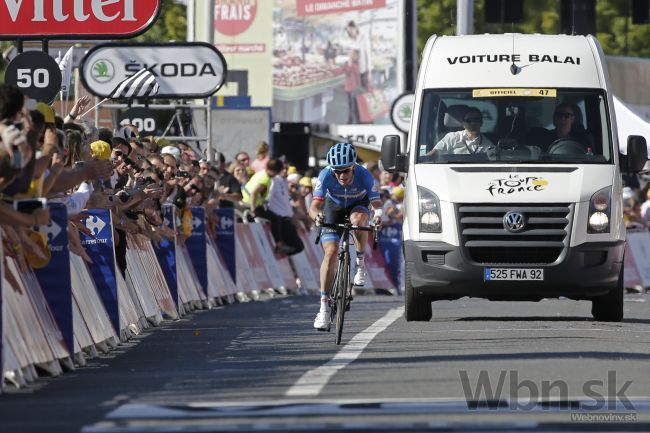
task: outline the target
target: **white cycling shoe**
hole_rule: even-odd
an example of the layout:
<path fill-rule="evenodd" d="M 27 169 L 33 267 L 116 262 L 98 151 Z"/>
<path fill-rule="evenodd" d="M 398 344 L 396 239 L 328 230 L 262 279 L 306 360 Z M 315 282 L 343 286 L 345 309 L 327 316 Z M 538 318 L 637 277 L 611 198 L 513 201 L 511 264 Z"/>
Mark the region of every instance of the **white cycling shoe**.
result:
<path fill-rule="evenodd" d="M 357 265 L 356 272 L 353 280 L 353 284 L 356 286 L 364 286 L 366 282 L 367 274 L 365 266 L 365 264 L 361 265 Z"/>
<path fill-rule="evenodd" d="M 314 322 L 314 328 L 320 331 L 327 331 L 329 328 L 331 323 L 330 318 L 330 312 L 328 311 L 322 311 L 317 314 L 317 315 Z"/>

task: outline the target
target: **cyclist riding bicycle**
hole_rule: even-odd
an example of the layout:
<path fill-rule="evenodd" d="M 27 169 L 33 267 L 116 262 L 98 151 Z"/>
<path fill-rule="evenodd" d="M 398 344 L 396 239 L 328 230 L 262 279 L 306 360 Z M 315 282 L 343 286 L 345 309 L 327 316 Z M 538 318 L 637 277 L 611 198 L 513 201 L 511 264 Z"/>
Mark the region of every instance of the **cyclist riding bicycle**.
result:
<path fill-rule="evenodd" d="M 382 208 L 378 186 L 372 175 L 368 170 L 356 163 L 357 157 L 356 151 L 350 143 L 337 143 L 328 150 L 327 157 L 328 166 L 321 171 L 314 188 L 313 199 L 309 212 L 310 217 L 319 225 L 323 223 L 330 224 L 342 224 L 347 216 L 352 224 L 367 227 L 370 213 L 369 204 L 374 211 L 373 222 L 378 226 L 381 220 Z M 324 256 L 320 271 L 321 302 L 319 311 L 314 322 L 314 328 L 321 330 L 329 329 L 330 320 L 328 297 L 335 276 L 337 255 L 339 247 L 340 232 L 330 228 L 323 228 L 321 234 Z M 354 231 L 353 236 L 357 250 L 356 271 L 353 282 L 357 286 L 365 285 L 366 275 L 365 264 L 363 256 L 369 234 L 364 231 Z"/>

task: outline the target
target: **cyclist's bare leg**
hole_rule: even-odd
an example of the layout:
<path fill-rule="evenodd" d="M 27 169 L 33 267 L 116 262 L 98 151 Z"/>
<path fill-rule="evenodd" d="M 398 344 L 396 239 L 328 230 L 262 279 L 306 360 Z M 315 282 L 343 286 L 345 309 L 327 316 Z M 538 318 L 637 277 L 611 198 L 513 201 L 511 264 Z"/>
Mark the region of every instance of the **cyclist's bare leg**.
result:
<path fill-rule="evenodd" d="M 338 242 L 331 241 L 323 243 L 324 255 L 320 270 L 320 276 L 321 292 L 329 293 L 332 286 L 336 270 L 336 263 L 339 246 Z"/>
<path fill-rule="evenodd" d="M 350 213 L 350 222 L 354 225 L 367 227 L 369 220 L 369 216 L 366 212 L 360 211 L 354 211 Z M 356 248 L 360 252 L 364 252 L 365 250 L 368 238 L 368 232 L 364 231 L 354 231 L 353 236 Z"/>

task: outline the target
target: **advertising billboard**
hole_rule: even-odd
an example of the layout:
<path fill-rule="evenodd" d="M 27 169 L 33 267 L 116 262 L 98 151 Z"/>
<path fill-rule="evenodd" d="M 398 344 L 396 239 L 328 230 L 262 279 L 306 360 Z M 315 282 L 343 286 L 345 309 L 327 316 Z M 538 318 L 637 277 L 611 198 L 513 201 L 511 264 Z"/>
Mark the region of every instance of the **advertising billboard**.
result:
<path fill-rule="evenodd" d="M 160 0 L 118 0 L 68 1 L 56 0 L 45 2 L 41 0 L 7 0 L 0 3 L 0 39 L 30 39 L 82 37 L 88 39 L 108 39 L 129 38 L 141 33 L 151 26 L 160 13 Z"/>
<path fill-rule="evenodd" d="M 391 124 L 390 108 L 394 100 L 403 93 L 403 0 L 274 0 L 273 25 L 274 42 L 273 57 L 273 120 L 277 122 L 305 122 L 331 124 Z"/>
<path fill-rule="evenodd" d="M 261 107 L 270 107 L 272 103 L 272 62 L 273 38 L 272 24 L 273 4 L 272 0 L 215 0 L 215 6 L 215 44 L 224 56 L 228 65 L 229 76 L 245 77 L 236 84 L 230 80 L 219 94 L 226 96 L 250 96 L 252 106 Z M 242 94 L 242 89 L 246 89 L 246 94 Z"/>

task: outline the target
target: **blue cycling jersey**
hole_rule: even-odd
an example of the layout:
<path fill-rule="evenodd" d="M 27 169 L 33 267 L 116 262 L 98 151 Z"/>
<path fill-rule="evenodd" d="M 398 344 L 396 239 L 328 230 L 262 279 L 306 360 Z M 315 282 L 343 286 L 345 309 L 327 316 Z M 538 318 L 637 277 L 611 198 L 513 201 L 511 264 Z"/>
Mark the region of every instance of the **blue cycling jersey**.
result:
<path fill-rule="evenodd" d="M 324 200 L 328 198 L 338 205 L 346 208 L 353 205 L 366 197 L 371 201 L 380 199 L 379 189 L 377 184 L 371 173 L 362 166 L 355 164 L 354 167 L 353 178 L 350 184 L 344 186 L 340 184 L 335 175 L 330 167 L 324 168 L 320 173 L 314 188 L 313 197 L 314 200 Z"/>

